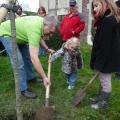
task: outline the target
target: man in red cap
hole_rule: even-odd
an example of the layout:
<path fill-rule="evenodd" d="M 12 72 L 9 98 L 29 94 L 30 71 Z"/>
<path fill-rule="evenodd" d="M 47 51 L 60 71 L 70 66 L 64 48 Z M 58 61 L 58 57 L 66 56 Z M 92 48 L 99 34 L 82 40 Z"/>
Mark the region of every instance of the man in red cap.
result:
<path fill-rule="evenodd" d="M 69 5 L 70 7 L 69 12 L 63 19 L 60 25 L 60 33 L 63 41 L 65 42 L 72 37 L 76 37 L 79 38 L 80 36 L 80 32 L 81 32 L 83 31 L 85 26 L 85 22 L 81 19 L 81 15 L 80 14 L 77 10 L 77 8 L 76 4 L 77 4 L 75 0 L 70 0 Z"/>

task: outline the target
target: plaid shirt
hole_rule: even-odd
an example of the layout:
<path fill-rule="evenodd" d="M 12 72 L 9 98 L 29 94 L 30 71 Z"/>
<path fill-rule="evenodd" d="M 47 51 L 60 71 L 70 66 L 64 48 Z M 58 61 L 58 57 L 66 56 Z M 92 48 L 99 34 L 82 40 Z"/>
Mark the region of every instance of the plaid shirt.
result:
<path fill-rule="evenodd" d="M 51 56 L 51 62 L 53 62 L 59 57 L 63 56 L 62 67 L 62 71 L 67 74 L 69 74 L 73 72 L 77 71 L 78 67 L 78 65 L 77 56 L 81 54 L 80 53 L 79 50 L 74 51 L 76 52 L 71 52 L 67 49 L 63 47 L 61 48 Z M 80 65 L 81 63 L 81 65 L 80 69 L 82 66 L 82 60 L 81 55 L 80 57 L 80 61 L 79 62 L 81 62 Z"/>

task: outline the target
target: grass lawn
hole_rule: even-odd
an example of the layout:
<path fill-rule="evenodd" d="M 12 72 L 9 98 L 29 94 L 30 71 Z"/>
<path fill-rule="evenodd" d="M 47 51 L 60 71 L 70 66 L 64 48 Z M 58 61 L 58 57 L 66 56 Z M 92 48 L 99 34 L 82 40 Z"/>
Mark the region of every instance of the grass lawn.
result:
<path fill-rule="evenodd" d="M 54 118 L 54 120 L 120 120 L 120 81 L 115 81 L 114 79 L 112 80 L 113 90 L 110 100 L 109 105 L 110 105 L 109 109 L 104 111 L 100 110 L 95 111 L 90 108 L 89 98 L 94 96 L 96 95 L 99 84 L 98 78 L 96 81 L 94 81 L 91 87 L 88 91 L 88 95 L 85 98 L 83 102 L 84 104 L 78 108 L 75 108 L 72 104 L 72 97 L 74 96 L 78 89 L 83 88 L 84 86 L 88 81 L 93 76 L 94 72 L 90 70 L 89 65 L 91 47 L 85 44 L 82 44 L 81 49 L 84 61 L 84 69 L 78 71 L 79 75 L 78 76 L 78 80 L 74 89 L 73 90 L 69 90 L 67 89 L 67 85 L 64 73 L 61 70 L 61 59 L 59 59 L 52 65 L 51 78 L 52 83 L 50 101 L 52 105 L 55 105 L 55 110 L 56 110 Z M 13 120 L 9 118 L 14 118 L 16 113 L 15 112 L 15 99 L 14 80 L 12 70 L 9 59 L 8 57 L 4 57 L 0 56 L 0 120 Z M 23 112 L 29 116 L 31 116 L 32 112 L 37 108 L 44 106 L 43 103 L 45 93 L 45 89 L 43 85 L 42 84 L 40 85 L 29 85 L 30 89 L 34 91 L 39 95 L 37 99 L 33 100 L 25 99 L 27 98 L 22 97 L 23 104 L 22 109 L 23 107 Z M 44 69 L 47 73 L 47 57 L 40 57 Z"/>

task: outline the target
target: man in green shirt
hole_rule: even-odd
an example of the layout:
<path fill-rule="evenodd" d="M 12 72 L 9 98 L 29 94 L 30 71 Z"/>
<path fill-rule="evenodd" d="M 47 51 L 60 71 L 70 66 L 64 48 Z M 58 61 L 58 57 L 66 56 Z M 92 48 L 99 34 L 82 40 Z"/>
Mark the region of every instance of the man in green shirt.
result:
<path fill-rule="evenodd" d="M 38 16 L 24 16 L 26 17 L 21 17 L 16 19 L 15 21 L 16 25 L 16 36 L 18 47 L 18 58 L 19 68 L 18 66 L 19 72 L 20 88 L 21 92 L 25 97 L 30 98 L 35 98 L 37 97 L 35 93 L 29 91 L 27 85 L 26 81 L 27 77 L 28 70 L 28 66 L 26 66 L 27 59 L 28 60 L 29 60 L 29 56 L 34 66 L 37 71 L 41 76 L 43 79 L 44 85 L 46 86 L 50 84 L 50 82 L 45 73 L 40 62 L 38 55 L 39 55 L 39 51 L 40 41 L 42 38 L 43 37 L 47 37 L 55 32 L 56 28 L 55 20 L 54 17 L 50 16 L 45 16 L 47 17 L 42 18 Z M 11 63 L 14 68 L 14 64 L 12 52 L 11 31 L 10 21 L 4 21 L 0 26 L 0 41 L 2 42 L 6 49 L 10 57 Z M 48 49 L 47 47 L 46 49 Z"/>

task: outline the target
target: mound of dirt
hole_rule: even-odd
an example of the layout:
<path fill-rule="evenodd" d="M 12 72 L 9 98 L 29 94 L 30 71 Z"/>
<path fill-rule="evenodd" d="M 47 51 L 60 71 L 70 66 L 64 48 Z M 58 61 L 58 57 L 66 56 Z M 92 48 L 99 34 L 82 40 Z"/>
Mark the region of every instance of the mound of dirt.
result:
<path fill-rule="evenodd" d="M 34 120 L 53 120 L 54 110 L 52 107 L 45 107 L 38 109 L 35 111 L 35 115 Z"/>

